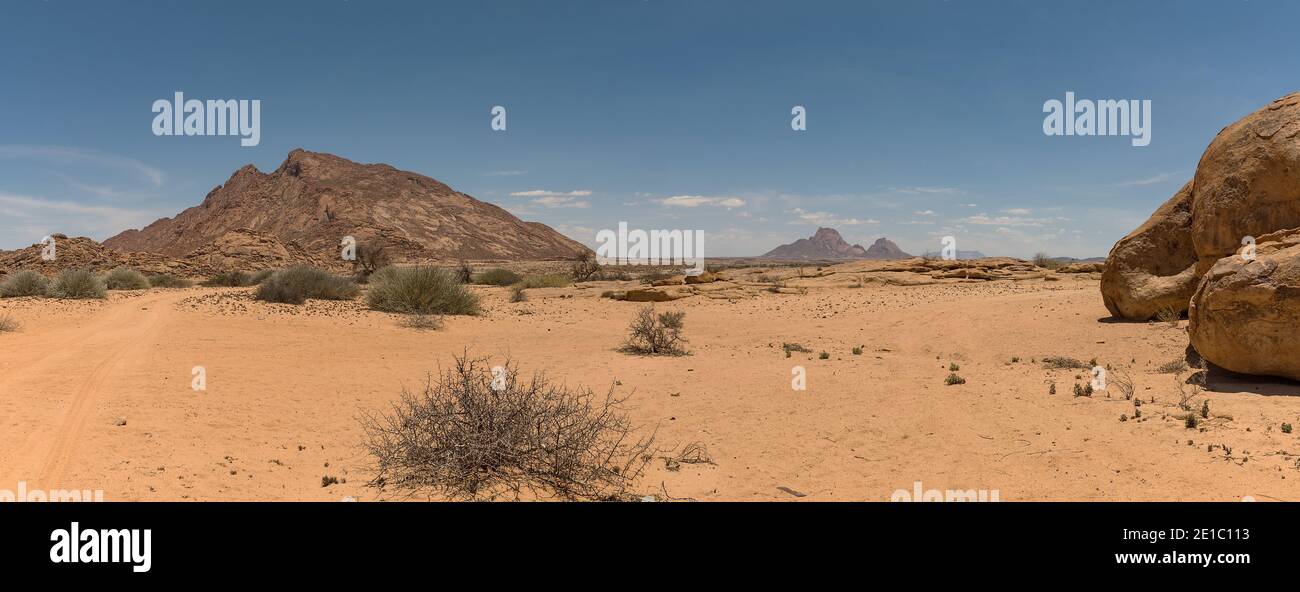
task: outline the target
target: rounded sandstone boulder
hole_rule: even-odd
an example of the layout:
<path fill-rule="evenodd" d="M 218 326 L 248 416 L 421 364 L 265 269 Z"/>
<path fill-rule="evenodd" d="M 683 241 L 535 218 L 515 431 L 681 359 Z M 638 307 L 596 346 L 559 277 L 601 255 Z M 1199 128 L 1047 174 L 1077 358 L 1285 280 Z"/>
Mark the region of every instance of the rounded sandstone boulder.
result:
<path fill-rule="evenodd" d="M 1253 259 L 1245 249 L 1217 260 L 1202 279 L 1191 301 L 1189 331 L 1192 344 L 1203 358 L 1227 370 L 1247 374 L 1279 376 L 1300 380 L 1300 339 L 1296 339 L 1300 321 L 1300 228 L 1259 236 Z"/>
<path fill-rule="evenodd" d="M 1101 278 L 1101 290 L 1106 308 L 1116 317 L 1131 320 L 1148 320 L 1165 308 L 1180 313 L 1187 310 L 1189 300 L 1198 285 L 1197 256 L 1191 235 L 1193 191 L 1193 183 L 1188 182 L 1141 226 L 1115 244 L 1105 261 Z"/>

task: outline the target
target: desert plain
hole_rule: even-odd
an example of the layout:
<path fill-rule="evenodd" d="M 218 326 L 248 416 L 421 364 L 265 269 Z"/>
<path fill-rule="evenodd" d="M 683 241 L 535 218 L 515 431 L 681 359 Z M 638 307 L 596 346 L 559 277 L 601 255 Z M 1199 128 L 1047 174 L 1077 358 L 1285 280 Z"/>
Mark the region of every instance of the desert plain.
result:
<path fill-rule="evenodd" d="M 636 493 L 659 500 L 740 501 L 887 501 L 899 489 L 994 490 L 1001 501 L 1105 500 L 1295 500 L 1300 470 L 1300 437 L 1280 427 L 1300 419 L 1300 384 L 1204 369 L 1188 351 L 1187 318 L 1125 322 L 1110 316 L 1099 293 L 1099 274 L 1044 270 L 1012 278 L 962 279 L 886 270 L 898 262 L 855 261 L 816 267 L 729 267 L 685 298 L 653 304 L 659 311 L 684 311 L 688 356 L 636 356 L 620 351 L 629 323 L 643 304 L 601 297 L 640 285 L 636 280 L 583 282 L 568 287 L 529 289 L 526 302 L 511 302 L 508 288 L 473 286 L 484 302 L 478 316 L 445 316 L 439 330 L 412 330 L 396 315 L 368 310 L 362 299 L 281 305 L 253 300 L 253 288 L 200 287 L 110 292 L 107 300 L 2 299 L 0 311 L 19 325 L 0 336 L 0 481 L 36 489 L 99 489 L 109 501 L 406 500 L 367 485 L 374 475 L 358 416 L 385 407 L 463 354 L 500 363 L 510 358 L 526 374 L 541 370 L 560 383 L 628 394 L 625 409 L 636 426 L 667 447 L 701 446 L 713 462 L 677 463 L 657 457 L 637 483 Z M 1090 368 L 1054 368 L 1044 358 L 1069 358 L 1109 369 L 1109 389 L 1079 397 L 1074 386 L 1090 384 Z M 1113 384 L 1117 371 L 1132 378 L 1132 401 Z M 792 387 L 794 367 L 805 369 L 806 390 Z M 205 389 L 193 389 L 193 368 L 205 369 Z M 786 353 L 786 343 L 809 350 Z M 952 373 L 966 382 L 945 384 Z"/>

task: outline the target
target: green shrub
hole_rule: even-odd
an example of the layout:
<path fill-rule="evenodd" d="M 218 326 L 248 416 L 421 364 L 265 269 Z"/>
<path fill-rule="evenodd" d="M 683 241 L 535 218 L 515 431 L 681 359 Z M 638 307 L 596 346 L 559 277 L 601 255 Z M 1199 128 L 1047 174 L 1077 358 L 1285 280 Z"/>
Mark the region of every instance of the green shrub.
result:
<path fill-rule="evenodd" d="M 174 275 L 165 273 L 163 274 L 156 274 L 148 276 L 148 281 L 151 286 L 157 288 L 187 288 L 192 286 L 192 282 Z"/>
<path fill-rule="evenodd" d="M 360 290 L 352 280 L 334 275 L 324 270 L 308 266 L 295 266 L 274 273 L 258 286 L 255 298 L 262 301 L 293 304 L 302 304 L 308 299 L 345 300 L 355 297 Z"/>
<path fill-rule="evenodd" d="M 517 274 L 509 270 L 502 268 L 494 268 L 478 273 L 473 276 L 473 283 L 478 284 L 485 285 L 508 286 L 520 282 L 522 278 Z"/>
<path fill-rule="evenodd" d="M 49 288 L 49 296 L 62 299 L 97 299 L 106 297 L 106 288 L 103 281 L 92 271 L 84 269 L 62 271 Z"/>
<path fill-rule="evenodd" d="M 830 358 L 830 354 L 826 351 L 822 351 L 819 355 L 819 359 L 824 360 L 828 359 Z"/>
<path fill-rule="evenodd" d="M 106 288 L 110 290 L 139 290 L 150 288 L 150 283 L 143 274 L 133 268 L 121 266 L 112 270 L 106 274 L 104 282 Z"/>
<path fill-rule="evenodd" d="M 211 277 L 202 283 L 203 286 L 212 287 L 246 287 L 252 285 L 250 274 L 240 271 L 228 271 L 219 273 Z"/>
<path fill-rule="evenodd" d="M 278 270 L 270 269 L 264 269 L 254 273 L 249 277 L 248 282 L 251 285 L 259 285 L 276 272 Z"/>
<path fill-rule="evenodd" d="M 49 282 L 44 276 L 34 271 L 24 270 L 8 276 L 0 283 L 0 297 L 44 296 L 48 289 Z"/>
<path fill-rule="evenodd" d="M 856 346 L 851 349 L 853 355 L 861 355 L 863 352 L 863 348 L 859 346 Z"/>
<path fill-rule="evenodd" d="M 945 384 L 950 386 L 952 385 L 965 384 L 966 380 L 955 373 L 950 373 L 945 380 Z"/>
<path fill-rule="evenodd" d="M 1281 423 L 1281 432 L 1288 434 L 1292 433 L 1293 428 L 1291 423 Z"/>
<path fill-rule="evenodd" d="M 433 266 L 399 267 L 390 266 L 379 270 L 371 276 L 368 303 L 370 308 L 381 311 L 401 313 L 472 315 L 479 313 L 479 297 L 459 282 L 455 272 Z"/>
<path fill-rule="evenodd" d="M 556 274 L 546 274 L 544 275 L 531 275 L 524 278 L 519 284 L 524 288 L 546 288 L 565 287 L 571 285 L 571 279 L 562 275 Z"/>

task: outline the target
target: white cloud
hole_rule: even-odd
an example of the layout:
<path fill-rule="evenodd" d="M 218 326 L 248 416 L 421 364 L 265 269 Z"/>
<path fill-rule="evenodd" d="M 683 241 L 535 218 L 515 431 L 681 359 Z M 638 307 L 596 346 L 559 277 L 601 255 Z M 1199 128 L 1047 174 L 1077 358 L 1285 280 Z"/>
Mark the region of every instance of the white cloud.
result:
<path fill-rule="evenodd" d="M 692 195 L 678 195 L 656 200 L 663 205 L 670 207 L 683 207 L 692 208 L 703 206 L 723 207 L 728 209 L 740 207 L 744 206 L 746 202 L 742 199 L 735 197 L 716 197 Z"/>
<path fill-rule="evenodd" d="M 584 197 L 592 195 L 591 190 L 580 190 L 565 192 L 558 192 L 539 189 L 515 192 L 508 194 L 514 197 Z"/>
<path fill-rule="evenodd" d="M 914 211 L 913 214 L 923 216 L 933 216 L 937 214 L 932 210 L 925 210 L 923 211 Z"/>
<path fill-rule="evenodd" d="M 1031 218 L 1020 216 L 990 216 L 984 212 L 976 215 L 964 218 L 958 221 L 965 223 L 977 225 L 1010 226 L 1041 226 L 1049 224 L 1057 224 L 1061 222 L 1069 221 L 1069 218 L 1061 217 L 1037 218 Z"/>
<path fill-rule="evenodd" d="M 570 196 L 562 196 L 548 195 L 531 200 L 531 203 L 539 205 L 548 208 L 586 208 L 590 206 L 590 202 L 583 200 L 578 200 L 574 197 Z"/>
<path fill-rule="evenodd" d="M 831 213 L 825 212 L 814 212 L 805 210 L 801 208 L 796 208 L 788 211 L 796 216 L 796 219 L 789 222 L 791 224 L 813 224 L 821 226 L 853 226 L 866 224 L 869 225 L 879 224 L 879 221 L 873 219 L 861 220 L 854 218 L 843 218 Z"/>
<path fill-rule="evenodd" d="M 1031 210 L 1027 208 L 1011 208 L 1002 210 L 1003 214 L 1004 213 L 1020 216 L 1024 216 L 1030 214 Z"/>

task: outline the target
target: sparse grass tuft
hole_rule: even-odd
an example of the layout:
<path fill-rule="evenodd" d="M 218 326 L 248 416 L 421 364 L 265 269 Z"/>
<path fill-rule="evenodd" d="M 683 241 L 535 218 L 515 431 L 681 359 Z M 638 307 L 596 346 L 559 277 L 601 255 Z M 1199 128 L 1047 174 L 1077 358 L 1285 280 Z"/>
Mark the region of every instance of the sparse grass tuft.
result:
<path fill-rule="evenodd" d="M 494 268 L 479 273 L 473 276 L 473 283 L 483 285 L 507 286 L 520 282 L 522 278 L 514 272 L 503 268 Z"/>
<path fill-rule="evenodd" d="M 954 385 L 965 384 L 966 380 L 954 372 L 948 375 L 945 380 L 945 385 L 951 386 Z"/>
<path fill-rule="evenodd" d="M 154 274 L 147 277 L 150 286 L 156 288 L 187 288 L 192 286 L 192 282 L 174 275 L 165 273 L 161 274 Z"/>
<path fill-rule="evenodd" d="M 272 269 L 262 269 L 250 275 L 247 281 L 249 285 L 259 285 L 274 274 L 278 270 Z"/>
<path fill-rule="evenodd" d="M 954 362 L 951 362 L 948 368 L 950 372 L 955 372 L 960 370 L 960 369 L 959 365 Z"/>
<path fill-rule="evenodd" d="M 490 370 L 487 361 L 456 357 L 454 367 L 429 380 L 419 394 L 405 391 L 388 412 L 362 416 L 362 426 L 366 435 L 365 446 L 378 463 L 372 486 L 410 492 L 432 491 L 453 499 L 520 499 L 526 497 L 575 500 L 630 500 L 632 488 L 657 452 L 654 433 L 639 438 L 622 406 L 626 398 L 616 397 L 612 388 L 600 397 L 587 388 L 572 389 L 554 383 L 542 374 L 520 379 L 515 365 L 508 363 L 500 370 Z"/>
<path fill-rule="evenodd" d="M 1164 307 L 1157 312 L 1156 317 L 1158 321 L 1167 323 L 1173 326 L 1177 326 L 1182 317 L 1182 313 L 1170 307 Z"/>
<path fill-rule="evenodd" d="M 346 300 L 353 298 L 358 294 L 360 288 L 350 279 L 336 276 L 324 270 L 308 266 L 295 266 L 274 273 L 259 285 L 254 298 L 268 302 L 295 304 L 303 304 L 307 299 Z"/>
<path fill-rule="evenodd" d="M 513 303 L 526 302 L 528 299 L 524 286 L 520 284 L 511 286 L 511 293 L 509 301 Z"/>
<path fill-rule="evenodd" d="M 420 331 L 433 330 L 438 330 L 442 328 L 442 322 L 440 317 L 421 314 L 417 314 L 404 317 L 401 322 L 402 326 Z"/>
<path fill-rule="evenodd" d="M 640 310 L 629 327 L 630 335 L 623 349 L 628 352 L 649 355 L 682 355 L 686 353 L 682 345 L 685 341 L 681 336 L 685 312 L 664 312 L 656 314 L 652 304 Z"/>
<path fill-rule="evenodd" d="M 0 333 L 12 332 L 17 330 L 20 325 L 17 321 L 7 314 L 0 315 Z"/>
<path fill-rule="evenodd" d="M 1159 373 L 1172 374 L 1176 374 L 1187 371 L 1189 367 L 1185 360 L 1181 358 L 1177 358 L 1158 367 L 1157 370 Z"/>
<path fill-rule="evenodd" d="M 382 269 L 371 276 L 371 284 L 368 296 L 368 304 L 371 309 L 399 313 L 447 314 L 456 315 L 474 315 L 480 312 L 479 297 L 459 282 L 454 272 L 433 266 L 395 267 L 390 266 Z"/>
<path fill-rule="evenodd" d="M 1081 369 L 1091 367 L 1081 361 L 1073 358 L 1058 356 L 1049 356 L 1043 358 L 1042 362 L 1046 368 L 1053 369 Z"/>
<path fill-rule="evenodd" d="M 62 271 L 49 288 L 49 296 L 62 299 L 101 299 L 106 297 L 106 287 L 97 275 L 88 269 L 78 269 Z"/>
<path fill-rule="evenodd" d="M 0 283 L 0 297 L 7 298 L 11 297 L 44 296 L 48 290 L 49 282 L 44 276 L 37 272 L 29 270 L 23 270 L 7 276 Z"/>

